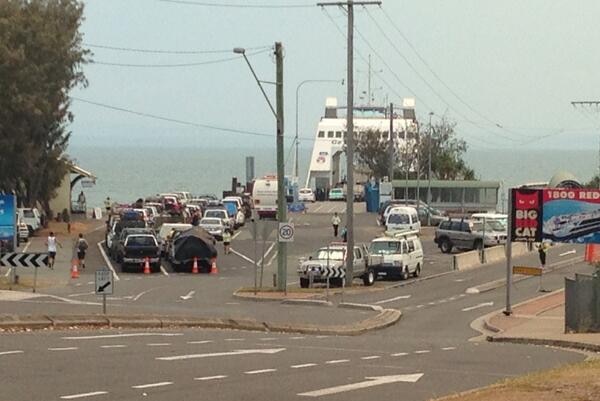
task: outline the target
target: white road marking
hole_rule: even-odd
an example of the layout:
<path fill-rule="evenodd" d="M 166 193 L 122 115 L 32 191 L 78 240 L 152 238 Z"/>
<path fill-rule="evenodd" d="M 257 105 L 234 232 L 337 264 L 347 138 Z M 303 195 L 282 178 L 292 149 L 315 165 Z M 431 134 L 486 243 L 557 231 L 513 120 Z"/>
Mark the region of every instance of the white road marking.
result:
<path fill-rule="evenodd" d="M 262 338 L 259 340 L 264 341 L 275 341 L 279 339 L 277 338 Z"/>
<path fill-rule="evenodd" d="M 13 351 L 6 351 L 0 352 L 0 356 L 5 355 L 20 354 L 25 352 L 22 350 L 15 350 Z"/>
<path fill-rule="evenodd" d="M 409 354 L 405 352 L 401 352 L 392 354 L 390 355 L 396 357 L 399 356 L 405 356 Z"/>
<path fill-rule="evenodd" d="M 372 377 L 365 377 L 366 380 L 361 382 L 337 386 L 303 393 L 298 394 L 299 396 L 318 397 L 345 392 L 386 384 L 402 382 L 416 383 L 423 375 L 421 372 L 416 374 L 399 375 Z"/>
<path fill-rule="evenodd" d="M 168 276 L 169 276 L 169 274 L 166 270 L 162 264 L 160 266 L 160 270 L 163 275 Z"/>
<path fill-rule="evenodd" d="M 24 248 L 23 249 L 22 253 L 26 253 L 30 246 L 32 242 L 31 239 L 29 239 L 26 244 Z"/>
<path fill-rule="evenodd" d="M 108 394 L 108 392 L 104 391 L 98 391 L 94 392 L 85 393 L 70 395 L 62 396 L 59 398 L 67 400 L 81 398 L 90 397 L 95 396 Z"/>
<path fill-rule="evenodd" d="M 105 349 L 116 348 L 125 348 L 128 346 L 126 345 L 120 344 L 116 344 L 114 345 L 102 345 L 99 347 Z"/>
<path fill-rule="evenodd" d="M 558 255 L 561 257 L 562 257 L 573 254 L 576 254 L 576 250 L 574 249 L 560 254 Z"/>
<path fill-rule="evenodd" d="M 381 358 L 381 356 L 373 355 L 375 356 L 371 356 L 361 357 L 362 360 L 370 360 L 377 359 Z"/>
<path fill-rule="evenodd" d="M 108 267 L 112 272 L 115 280 L 119 282 L 120 278 L 114 268 L 110 260 L 107 256 L 103 248 L 103 244 L 106 242 L 104 240 L 98 243 L 97 244 L 97 245 Z"/>
<path fill-rule="evenodd" d="M 454 350 L 457 348 L 455 347 L 442 347 L 444 348 L 440 348 L 445 351 Z"/>
<path fill-rule="evenodd" d="M 138 300 L 144 295 L 148 293 L 153 290 L 155 289 L 149 289 L 147 290 L 142 292 L 137 295 L 133 298 L 133 301 L 137 301 Z"/>
<path fill-rule="evenodd" d="M 467 294 L 479 294 L 480 292 L 481 291 L 477 288 L 475 287 L 474 287 L 467 288 L 466 293 Z M 461 296 L 464 296 L 464 294 L 461 294 Z"/>
<path fill-rule="evenodd" d="M 238 237 L 241 233 L 241 231 L 238 231 L 238 232 L 234 234 L 231 238 L 233 240 Z"/>
<path fill-rule="evenodd" d="M 191 290 L 193 291 L 191 291 L 184 296 L 180 296 L 181 299 L 184 300 L 188 300 L 192 298 L 195 293 L 195 291 Z"/>
<path fill-rule="evenodd" d="M 11 266 L 7 271 L 4 276 L 6 277 L 10 277 L 9 276 L 11 273 L 13 269 Z"/>
<path fill-rule="evenodd" d="M 223 379 L 229 377 L 225 375 L 217 375 L 215 376 L 202 377 L 194 378 L 194 380 L 199 381 L 205 381 Z"/>
<path fill-rule="evenodd" d="M 315 363 L 305 363 L 307 364 L 293 365 L 289 367 L 293 369 L 298 369 L 303 368 L 317 366 L 317 364 Z"/>
<path fill-rule="evenodd" d="M 78 287 L 82 285 L 82 283 L 76 283 L 75 286 Z"/>
<path fill-rule="evenodd" d="M 330 336 L 326 335 L 318 335 L 316 336 L 314 337 L 318 339 L 328 338 Z"/>
<path fill-rule="evenodd" d="M 422 308 L 426 305 L 420 304 L 422 305 L 417 305 L 416 308 Z"/>
<path fill-rule="evenodd" d="M 85 284 L 90 285 L 96 284 L 95 283 L 94 281 L 90 281 Z"/>
<path fill-rule="evenodd" d="M 347 359 L 343 359 L 341 360 L 332 360 L 324 362 L 327 364 L 337 364 L 350 362 L 351 361 Z"/>
<path fill-rule="evenodd" d="M 78 293 L 68 295 L 68 297 L 77 297 L 90 295 L 94 295 L 95 293 L 95 291 L 90 291 L 92 292 Z"/>
<path fill-rule="evenodd" d="M 467 295 L 465 294 L 459 294 L 459 297 L 464 297 Z"/>
<path fill-rule="evenodd" d="M 411 297 L 411 295 L 402 295 L 404 296 L 399 296 L 392 298 L 387 299 L 376 302 L 374 303 L 378 305 L 396 301 L 397 300 L 403 299 L 407 299 Z"/>
<path fill-rule="evenodd" d="M 266 266 L 270 266 L 273 262 L 274 260 L 277 256 L 278 252 L 276 250 L 269 260 L 266 265 Z"/>
<path fill-rule="evenodd" d="M 311 211 L 314 213 L 320 210 L 324 205 L 325 204 L 320 204 L 318 207 Z"/>
<path fill-rule="evenodd" d="M 224 340 L 224 341 L 233 342 L 245 341 L 245 339 L 241 338 L 227 338 L 225 339 Z"/>
<path fill-rule="evenodd" d="M 147 346 L 154 347 L 166 346 L 170 346 L 173 344 L 169 343 L 148 343 Z"/>
<path fill-rule="evenodd" d="M 199 341 L 188 341 L 187 344 L 206 344 L 214 342 L 211 340 L 201 340 Z"/>
<path fill-rule="evenodd" d="M 484 302 L 486 303 L 481 303 L 470 307 L 464 308 L 461 310 L 464 312 L 473 310 L 489 306 L 493 306 L 494 304 L 494 302 Z"/>
<path fill-rule="evenodd" d="M 240 305 L 240 303 L 238 302 L 227 302 L 226 305 Z"/>
<path fill-rule="evenodd" d="M 251 375 L 257 374 L 268 373 L 277 371 L 277 369 L 262 369 L 260 370 L 248 371 L 244 372 L 244 374 Z"/>
<path fill-rule="evenodd" d="M 69 351 L 76 350 L 79 348 L 77 347 L 58 347 L 56 348 L 48 348 L 49 351 Z"/>
<path fill-rule="evenodd" d="M 429 353 L 432 351 L 428 350 L 418 350 L 413 352 L 416 354 L 424 354 Z"/>
<path fill-rule="evenodd" d="M 437 303 L 435 302 L 429 302 L 428 305 L 434 305 Z"/>
<path fill-rule="evenodd" d="M 141 389 L 158 387 L 167 386 L 173 384 L 173 382 L 157 382 L 159 383 L 154 383 L 139 385 L 132 386 L 132 388 L 137 389 Z"/>
<path fill-rule="evenodd" d="M 62 339 L 67 340 L 79 340 L 98 339 L 121 338 L 132 337 L 136 337 L 155 336 L 164 337 L 183 336 L 183 333 L 127 333 L 125 334 L 118 334 L 102 335 L 88 336 L 66 337 L 62 337 Z"/>
<path fill-rule="evenodd" d="M 442 299 L 437 302 L 439 303 L 445 303 L 449 301 L 446 299 Z"/>
<path fill-rule="evenodd" d="M 174 356 L 164 357 L 160 357 L 154 358 L 158 360 L 169 361 L 183 360 L 203 358 L 211 357 L 230 356 L 244 355 L 253 354 L 274 354 L 286 350 L 285 348 L 279 348 L 275 349 L 258 349 L 238 350 L 227 352 L 208 353 L 202 354 L 193 354 Z"/>
<path fill-rule="evenodd" d="M 249 262 L 250 263 L 254 264 L 254 260 L 244 255 L 232 248 L 230 248 L 231 252 L 241 258 Z"/>
<path fill-rule="evenodd" d="M 301 336 L 296 336 L 294 337 L 290 337 L 291 340 L 302 340 L 306 338 L 307 337 Z"/>

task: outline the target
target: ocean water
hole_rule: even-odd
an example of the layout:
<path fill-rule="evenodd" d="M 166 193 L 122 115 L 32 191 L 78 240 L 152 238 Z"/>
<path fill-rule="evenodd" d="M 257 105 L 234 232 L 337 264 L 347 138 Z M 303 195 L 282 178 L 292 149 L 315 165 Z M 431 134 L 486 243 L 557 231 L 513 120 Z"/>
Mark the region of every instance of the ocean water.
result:
<path fill-rule="evenodd" d="M 174 147 L 146 147 L 70 146 L 68 153 L 82 168 L 91 172 L 97 177 L 96 185 L 91 188 L 83 188 L 89 206 L 100 206 L 107 196 L 116 201 L 131 202 L 140 197 L 176 190 L 186 190 L 196 194 L 205 193 L 220 194 L 231 187 L 231 178 L 235 176 L 241 183 L 245 181 L 245 156 L 254 156 L 256 177 L 276 173 L 276 148 L 204 148 L 192 146 L 188 148 Z M 465 156 L 468 165 L 474 169 L 478 179 L 502 181 L 501 191 L 505 192 L 507 188 L 529 182 L 549 181 L 557 171 L 564 170 L 571 172 L 582 182 L 587 182 L 598 170 L 598 150 L 563 151 L 559 150 L 502 150 L 494 151 L 469 150 Z M 300 148 L 300 182 L 302 186 L 305 181 L 312 148 Z M 293 166 L 293 153 L 286 152 L 286 173 L 291 173 Z M 79 183 L 73 190 L 74 199 L 82 189 Z"/>

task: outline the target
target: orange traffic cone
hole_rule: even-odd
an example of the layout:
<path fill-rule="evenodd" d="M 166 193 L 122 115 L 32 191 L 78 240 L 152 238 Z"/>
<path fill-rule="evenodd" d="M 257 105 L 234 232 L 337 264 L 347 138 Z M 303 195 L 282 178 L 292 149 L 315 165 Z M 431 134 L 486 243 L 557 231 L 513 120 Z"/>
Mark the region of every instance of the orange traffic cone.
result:
<path fill-rule="evenodd" d="M 218 270 L 216 262 L 216 259 L 212 259 L 210 274 L 212 275 L 216 275 L 218 274 Z"/>
<path fill-rule="evenodd" d="M 195 256 L 194 258 L 192 270 L 193 275 L 194 274 L 198 274 L 199 272 L 197 259 Z"/>
<path fill-rule="evenodd" d="M 151 273 L 149 259 L 150 258 L 146 257 L 145 260 L 143 272 L 145 274 L 149 274 Z"/>
<path fill-rule="evenodd" d="M 77 259 L 73 259 L 72 264 L 71 274 L 71 278 L 74 279 L 79 278 L 78 261 Z"/>

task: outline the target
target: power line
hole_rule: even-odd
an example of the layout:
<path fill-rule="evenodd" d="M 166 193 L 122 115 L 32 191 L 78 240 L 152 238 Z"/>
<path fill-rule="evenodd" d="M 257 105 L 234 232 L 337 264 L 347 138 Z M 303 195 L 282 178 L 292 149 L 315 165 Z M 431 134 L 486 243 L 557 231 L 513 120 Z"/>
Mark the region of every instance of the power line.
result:
<path fill-rule="evenodd" d="M 313 8 L 315 4 L 290 4 L 286 5 L 264 4 L 253 4 L 231 3 L 220 3 L 208 2 L 185 0 L 158 0 L 160 1 L 170 3 L 183 4 L 207 7 L 224 8 L 235 8 L 258 9 L 279 9 L 302 8 Z"/>
<path fill-rule="evenodd" d="M 156 64 L 148 64 L 126 63 L 118 63 L 99 61 L 91 61 L 90 64 L 95 64 L 99 65 L 121 67 L 144 68 L 167 68 L 190 67 L 223 63 L 228 62 L 242 58 L 242 56 L 233 56 L 231 57 L 218 59 L 214 60 L 210 60 L 201 62 L 187 63 L 178 63 Z M 270 51 L 270 49 L 264 49 L 264 50 L 251 53 L 247 54 L 247 57 L 251 57 L 260 54 Z"/>
<path fill-rule="evenodd" d="M 185 55 L 208 54 L 231 53 L 233 47 L 228 49 L 216 50 L 170 50 L 150 49 L 146 49 L 126 47 L 121 47 L 88 43 L 83 43 L 83 46 L 94 48 L 110 50 L 116 51 L 140 53 L 157 54 L 168 54 Z M 251 51 L 254 50 L 261 50 L 270 48 L 273 46 L 261 46 L 259 47 L 253 47 L 247 48 L 245 49 Z"/>

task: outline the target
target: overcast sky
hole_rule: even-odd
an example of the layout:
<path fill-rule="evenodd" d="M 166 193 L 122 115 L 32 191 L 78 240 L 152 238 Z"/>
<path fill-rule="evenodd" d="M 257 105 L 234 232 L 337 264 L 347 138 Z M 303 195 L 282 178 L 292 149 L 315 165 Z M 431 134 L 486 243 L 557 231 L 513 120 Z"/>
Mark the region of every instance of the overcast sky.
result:
<path fill-rule="evenodd" d="M 585 149 L 598 148 L 600 111 L 592 108 L 573 109 L 571 100 L 600 100 L 600 55 L 598 51 L 600 2 L 593 0 L 504 0 L 423 0 L 415 1 L 383 0 L 383 7 L 356 8 L 356 98 L 367 89 L 367 57 L 371 55 L 373 70 L 372 86 L 377 104 L 387 100 L 399 104 L 402 97 L 416 97 L 417 116 L 426 122 L 430 111 L 458 122 L 457 132 L 475 149 L 503 149 L 542 148 Z M 347 31 L 344 11 L 333 6 L 324 11 L 309 0 L 206 0 L 215 4 L 270 5 L 304 5 L 308 7 L 266 8 L 210 7 L 193 4 L 194 0 L 175 2 L 155 0 L 85 0 L 84 42 L 93 52 L 94 62 L 145 65 L 140 67 L 93 64 L 84 66 L 90 86 L 71 92 L 74 97 L 119 108 L 201 124 L 268 134 L 274 133 L 275 121 L 246 64 L 231 52 L 200 54 L 160 54 L 111 50 L 96 46 L 175 51 L 229 50 L 235 47 L 266 49 L 278 40 L 285 46 L 285 110 L 286 136 L 294 136 L 295 94 L 299 82 L 309 79 L 343 80 L 346 74 L 346 41 L 338 30 Z M 232 133 L 156 120 L 74 101 L 75 122 L 72 126 L 72 144 L 129 145 L 143 143 L 154 145 L 275 147 L 275 138 Z M 340 104 L 345 104 L 345 87 L 337 83 L 313 83 L 304 85 L 300 92 L 300 138 L 312 138 L 327 96 L 338 96 Z M 249 58 L 261 80 L 274 81 L 275 66 L 270 50 Z M 212 64 L 178 67 L 163 66 L 229 59 L 233 60 Z M 274 87 L 265 85 L 274 103 Z"/>

